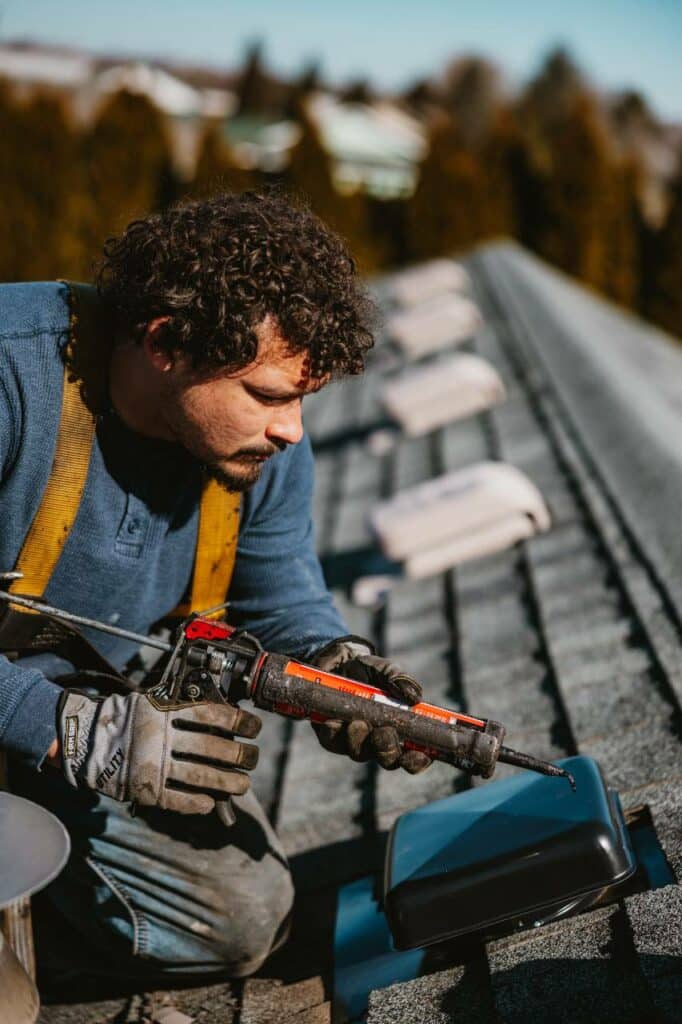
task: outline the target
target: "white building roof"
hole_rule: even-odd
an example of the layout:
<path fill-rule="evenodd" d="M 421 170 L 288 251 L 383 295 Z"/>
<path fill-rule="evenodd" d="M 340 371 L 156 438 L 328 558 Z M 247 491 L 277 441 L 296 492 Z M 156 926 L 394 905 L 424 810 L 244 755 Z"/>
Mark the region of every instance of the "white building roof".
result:
<path fill-rule="evenodd" d="M 417 168 L 426 151 L 426 142 L 423 127 L 417 121 L 393 105 L 386 102 L 369 104 L 345 103 L 326 93 L 317 92 L 307 100 L 307 111 L 320 133 L 322 143 L 335 162 L 334 174 L 336 183 L 340 190 L 351 190 L 362 187 L 375 194 L 383 196 L 409 195 L 416 184 Z"/>
<path fill-rule="evenodd" d="M 122 90 L 146 96 L 159 110 L 168 115 L 178 117 L 194 117 L 227 116 L 234 109 L 235 97 L 229 92 L 215 89 L 205 90 L 196 89 L 164 70 L 143 62 L 135 62 L 114 66 L 100 73 L 95 81 L 95 91 L 104 95 Z"/>
<path fill-rule="evenodd" d="M 36 48 L 20 48 L 8 46 L 0 46 L 0 76 L 17 82 L 29 84 L 42 84 L 57 87 L 77 88 L 87 83 L 93 72 L 94 64 L 91 58 L 81 54 L 46 52 Z"/>

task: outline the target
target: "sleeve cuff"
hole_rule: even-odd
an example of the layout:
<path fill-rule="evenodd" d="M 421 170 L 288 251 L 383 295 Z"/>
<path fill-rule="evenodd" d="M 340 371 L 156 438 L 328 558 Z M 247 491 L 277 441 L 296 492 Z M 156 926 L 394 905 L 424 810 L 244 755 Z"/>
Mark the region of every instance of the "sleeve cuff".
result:
<path fill-rule="evenodd" d="M 3 739 L 3 744 L 9 752 L 27 766 L 40 770 L 48 752 L 57 735 L 57 706 L 63 689 L 43 678 L 38 679 L 22 699 L 7 726 Z"/>

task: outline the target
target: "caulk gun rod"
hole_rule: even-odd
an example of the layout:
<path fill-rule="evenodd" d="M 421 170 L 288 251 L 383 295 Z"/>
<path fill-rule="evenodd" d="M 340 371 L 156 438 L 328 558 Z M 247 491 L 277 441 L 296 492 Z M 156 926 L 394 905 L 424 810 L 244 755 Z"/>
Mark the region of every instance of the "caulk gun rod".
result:
<path fill-rule="evenodd" d="M 165 652 L 173 651 L 173 646 L 165 641 L 145 636 L 92 619 L 62 610 L 35 600 L 6 592 L 0 590 L 0 600 L 13 604 L 29 608 L 35 611 L 53 616 L 57 618 L 102 631 L 139 644 L 155 648 Z"/>
<path fill-rule="evenodd" d="M 547 776 L 566 777 L 570 783 L 572 788 L 575 790 L 575 782 L 572 775 L 564 769 L 552 764 L 523 753 L 504 746 L 500 747 L 499 762 L 510 764 L 538 772 Z"/>

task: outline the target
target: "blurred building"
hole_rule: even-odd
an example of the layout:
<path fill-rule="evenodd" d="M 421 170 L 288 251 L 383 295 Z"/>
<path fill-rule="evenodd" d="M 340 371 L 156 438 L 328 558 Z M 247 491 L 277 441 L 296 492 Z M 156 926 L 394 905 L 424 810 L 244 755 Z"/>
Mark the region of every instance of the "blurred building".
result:
<path fill-rule="evenodd" d="M 288 166 L 292 150 L 300 140 L 301 129 L 297 122 L 290 119 L 253 113 L 244 113 L 234 118 L 225 120 L 224 135 L 237 165 L 245 170 L 258 170 L 268 174 L 280 173 Z"/>
<path fill-rule="evenodd" d="M 419 163 L 426 154 L 427 146 L 424 129 L 418 121 L 394 104 L 386 101 L 363 103 L 345 103 L 328 93 L 320 93 L 312 95 L 307 104 L 307 110 L 318 129 L 323 144 L 333 159 L 333 180 L 338 190 L 343 193 L 363 191 L 378 198 L 387 199 L 406 198 L 412 194 L 416 186 Z"/>
<path fill-rule="evenodd" d="M 182 177 L 190 178 L 194 172 L 201 138 L 207 121 L 228 118 L 236 109 L 236 97 L 231 90 L 213 85 L 197 85 L 187 80 L 190 76 L 177 74 L 155 62 L 136 60 L 97 59 L 78 51 L 27 44 L 10 44 L 0 47 L 0 77 L 5 79 L 13 95 L 20 100 L 29 100 L 38 95 L 55 95 L 62 98 L 75 121 L 83 125 L 90 124 L 108 98 L 117 92 L 124 91 L 145 97 L 166 117 L 170 144 L 176 169 Z"/>
<path fill-rule="evenodd" d="M 327 91 L 317 91 L 307 98 L 303 108 L 319 134 L 321 143 L 331 159 L 332 179 L 335 187 L 342 195 L 363 192 L 380 199 L 401 199 L 409 197 L 416 187 L 419 163 L 425 157 L 427 146 L 424 131 L 418 120 L 388 101 L 345 102 Z M 226 138 L 238 163 L 246 169 L 258 169 L 266 173 L 279 173 L 287 167 L 292 149 L 300 141 L 301 131 L 298 121 L 273 115 L 245 113 L 227 121 L 225 127 Z"/>
<path fill-rule="evenodd" d="M 13 93 L 18 99 L 29 99 L 38 92 L 54 92 L 70 95 L 85 87 L 95 73 L 96 61 L 90 56 L 80 51 L 63 48 L 48 48 L 27 43 L 0 45 L 0 77 L 8 82 Z"/>
<path fill-rule="evenodd" d="M 147 62 L 135 61 L 106 67 L 94 75 L 75 97 L 76 114 L 85 121 L 90 121 L 107 98 L 122 90 L 146 97 L 167 119 L 167 127 L 176 169 L 182 178 L 190 179 L 195 171 L 198 152 L 206 121 L 226 118 L 235 110 L 236 98 L 233 93 L 225 89 L 195 87 L 165 69 Z"/>

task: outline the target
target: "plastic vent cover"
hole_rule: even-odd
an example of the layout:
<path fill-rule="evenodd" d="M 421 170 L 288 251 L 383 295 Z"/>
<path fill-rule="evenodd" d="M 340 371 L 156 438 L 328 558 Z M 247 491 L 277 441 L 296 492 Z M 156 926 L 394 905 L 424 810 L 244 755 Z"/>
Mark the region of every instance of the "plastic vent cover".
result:
<path fill-rule="evenodd" d="M 624 822 L 617 793 L 607 789 L 596 761 L 582 755 L 558 762 L 573 773 L 578 787 L 575 794 L 565 780 L 525 773 L 452 796 L 403 815 L 393 827 L 388 845 L 384 881 L 384 907 L 397 949 L 419 947 L 471 932 L 484 932 L 507 922 L 519 927 L 541 924 L 593 903 L 604 889 L 628 879 L 636 869 L 636 860 Z"/>
<path fill-rule="evenodd" d="M 471 338 L 482 325 L 482 318 L 477 307 L 470 299 L 454 294 L 446 294 L 388 318 L 387 325 L 387 334 L 401 349 L 407 357 L 413 360 L 452 345 L 460 344 Z"/>
<path fill-rule="evenodd" d="M 382 395 L 383 405 L 408 436 L 418 436 L 448 423 L 468 417 L 502 402 L 505 397 L 505 390 L 500 376 L 492 365 L 478 356 L 465 354 L 447 357 L 427 366 L 409 370 L 387 384 Z"/>
<path fill-rule="evenodd" d="M 461 266 L 450 260 L 438 259 L 403 272 L 394 277 L 391 291 L 393 299 L 403 306 L 412 306 L 426 301 L 446 292 L 466 292 L 470 285 L 469 276 Z"/>
<path fill-rule="evenodd" d="M 520 540 L 549 529 L 551 522 L 548 509 L 538 489 L 519 469 L 506 463 L 482 462 L 466 469 L 449 473 L 403 491 L 390 500 L 376 505 L 370 520 L 388 559 L 404 562 L 404 572 L 413 579 L 436 573 L 463 562 L 505 549 Z"/>

